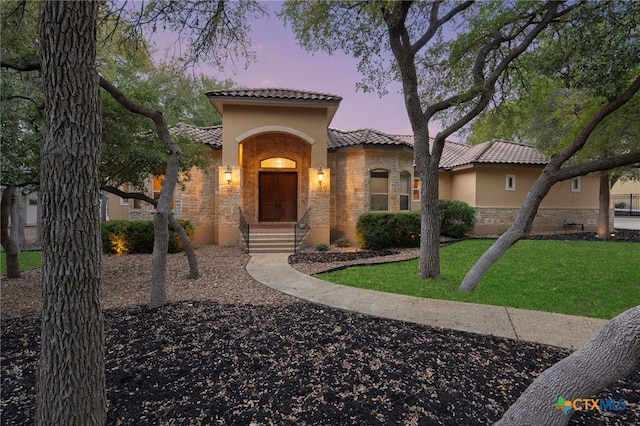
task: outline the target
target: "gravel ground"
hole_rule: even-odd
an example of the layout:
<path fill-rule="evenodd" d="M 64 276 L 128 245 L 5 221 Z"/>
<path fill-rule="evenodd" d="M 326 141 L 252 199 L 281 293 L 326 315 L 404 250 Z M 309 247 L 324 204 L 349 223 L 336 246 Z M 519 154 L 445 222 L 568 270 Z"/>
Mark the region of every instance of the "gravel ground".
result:
<path fill-rule="evenodd" d="M 477 425 L 494 423 L 526 387 L 542 371 L 569 353 L 559 348 L 370 317 L 301 302 L 255 282 L 244 269 L 249 257 L 238 249 L 208 246 L 197 249 L 202 277 L 196 280 L 186 280 L 187 262 L 183 254 L 169 255 L 168 305 L 152 311 L 146 308 L 150 259 L 149 255 L 107 256 L 103 258 L 108 424 L 132 425 L 268 424 L 325 425 L 437 425 Z M 2 350 L 0 364 L 2 376 L 2 425 L 33 424 L 35 373 L 39 343 L 39 314 L 41 307 L 38 271 L 31 271 L 18 280 L 2 280 Z M 582 412 L 572 416 L 571 425 L 617 425 L 640 424 L 640 370 L 602 391 L 595 397 L 627 400 L 625 412 Z M 357 263 L 415 257 L 415 253 L 405 250 L 384 257 L 347 260 Z M 324 268 L 346 264 L 335 256 Z"/>

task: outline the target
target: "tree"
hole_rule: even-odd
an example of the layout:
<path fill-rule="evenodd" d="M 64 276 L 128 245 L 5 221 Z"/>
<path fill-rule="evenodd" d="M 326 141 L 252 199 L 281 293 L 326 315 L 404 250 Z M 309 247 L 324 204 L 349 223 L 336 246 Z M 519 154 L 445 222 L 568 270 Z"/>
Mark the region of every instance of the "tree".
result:
<path fill-rule="evenodd" d="M 612 156 L 570 166 L 563 167 L 587 142 L 590 135 L 598 124 L 625 104 L 640 90 L 640 74 L 623 93 L 594 114 L 568 146 L 551 158 L 527 195 L 515 219 L 514 223 L 481 257 L 466 275 L 459 288 L 462 291 L 473 291 L 489 268 L 517 241 L 530 232 L 537 210 L 543 198 L 554 184 L 560 181 L 598 171 L 605 170 L 629 164 L 640 163 L 640 151 Z"/>
<path fill-rule="evenodd" d="M 560 32 L 543 37 L 537 50 L 528 53 L 523 63 L 523 73 L 526 77 L 509 93 L 509 100 L 484 113 L 472 126 L 471 143 L 497 138 L 513 139 L 534 145 L 552 157 L 565 147 L 581 126 L 602 103 L 616 98 L 624 89 L 631 71 L 640 66 L 640 48 L 635 41 L 638 35 L 637 19 L 640 14 L 640 6 L 634 2 L 589 3 L 575 11 L 573 20 L 562 25 Z M 578 152 L 571 162 L 582 162 L 632 151 L 640 151 L 640 124 L 637 118 L 640 99 L 636 97 L 601 123 L 591 134 L 588 144 Z M 600 177 L 599 237 L 605 239 L 609 237 L 609 181 L 615 181 L 620 171 L 609 177 L 610 173 L 602 170 Z"/>
<path fill-rule="evenodd" d="M 496 425 L 522 426 L 529 425 L 539 425 L 558 426 L 567 424 L 571 417 L 553 406 L 560 397 L 569 400 L 589 397 L 599 390 L 630 374 L 640 364 L 640 305 L 617 316 L 602 327 L 587 344 L 543 372 L 524 392 L 508 410 Z"/>
<path fill-rule="evenodd" d="M 554 76 L 565 83 L 564 93 L 572 98 L 550 106 L 552 120 L 558 121 L 548 127 L 558 130 L 561 136 L 548 138 L 553 154 L 549 162 L 527 195 L 513 224 L 481 257 L 467 274 L 459 288 L 463 291 L 473 291 L 489 268 L 515 243 L 530 232 L 539 205 L 554 183 L 582 175 L 640 163 L 640 146 L 637 141 L 638 131 L 637 114 L 640 98 L 637 94 L 640 87 L 640 49 L 634 41 L 640 34 L 637 22 L 640 12 L 639 4 L 620 2 L 587 4 L 578 10 L 575 20 L 559 30 L 558 37 L 545 41 L 531 63 L 549 76 Z M 609 179 L 605 174 L 601 182 L 601 191 L 608 196 Z M 609 205 L 608 199 L 601 200 L 601 208 L 608 211 Z M 538 102 L 537 105 L 549 105 L 549 102 Z M 570 115 L 562 111 L 567 105 Z M 594 61 L 597 65 L 587 62 L 586 57 Z M 590 34 L 585 40 L 584 33 Z"/>
<path fill-rule="evenodd" d="M 45 102 L 44 140 L 42 148 L 40 177 L 43 214 L 42 280 L 43 298 L 41 349 L 37 373 L 36 424 L 97 425 L 104 424 L 106 416 L 103 321 L 100 298 L 101 282 L 101 257 L 99 208 L 99 165 L 101 136 L 99 80 L 96 68 L 96 27 L 100 3 L 95 1 L 79 2 L 41 2 L 39 35 Z"/>
<path fill-rule="evenodd" d="M 309 50 L 319 49 L 331 52 L 339 48 L 362 59 L 358 68 L 365 73 L 365 80 L 359 86 L 366 90 L 375 89 L 382 93 L 389 73 L 379 71 L 385 65 L 402 84 L 406 107 L 414 134 L 414 158 L 421 182 L 421 236 L 420 277 L 435 278 L 440 275 L 439 248 L 438 180 L 439 164 L 446 139 L 478 116 L 494 98 L 508 88 L 513 64 L 551 24 L 563 19 L 577 5 L 557 2 L 460 2 L 447 4 L 443 2 L 297 2 L 289 1 L 281 15 L 290 21 L 300 43 Z M 446 115 L 445 127 L 431 139 L 429 125 Z M 385 53 L 391 50 L 393 63 L 385 63 Z"/>
<path fill-rule="evenodd" d="M 7 268 L 7 278 L 20 278 L 21 274 L 18 255 L 19 256 L 20 249 L 15 240 L 10 237 L 8 223 L 15 199 L 15 189 L 11 187 L 5 187 L 2 193 L 2 198 L 0 208 L 0 241 L 5 252 Z"/>

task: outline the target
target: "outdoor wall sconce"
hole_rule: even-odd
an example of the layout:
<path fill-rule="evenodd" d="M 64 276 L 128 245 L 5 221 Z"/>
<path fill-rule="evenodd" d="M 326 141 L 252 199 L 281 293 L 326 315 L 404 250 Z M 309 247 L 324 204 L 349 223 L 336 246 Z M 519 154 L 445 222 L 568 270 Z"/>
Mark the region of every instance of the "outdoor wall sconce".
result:
<path fill-rule="evenodd" d="M 225 177 L 228 184 L 230 184 L 232 179 L 232 170 L 229 165 L 227 165 L 225 173 Z"/>
<path fill-rule="evenodd" d="M 318 170 L 317 176 L 318 180 L 318 181 L 321 187 L 323 181 L 324 175 L 324 173 L 321 166 L 320 166 Z"/>

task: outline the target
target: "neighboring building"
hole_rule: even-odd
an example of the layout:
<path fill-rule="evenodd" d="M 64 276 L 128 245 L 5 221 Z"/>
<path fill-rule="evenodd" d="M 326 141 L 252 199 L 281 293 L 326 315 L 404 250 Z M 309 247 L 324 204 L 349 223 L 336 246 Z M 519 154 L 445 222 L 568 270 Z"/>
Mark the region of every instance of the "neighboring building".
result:
<path fill-rule="evenodd" d="M 640 180 L 624 180 L 615 183 L 611 190 L 611 202 L 615 209 L 615 216 L 640 216 Z"/>
<path fill-rule="evenodd" d="M 178 217 L 191 220 L 196 229 L 195 243 L 240 244 L 240 212 L 253 228 L 268 224 L 292 225 L 308 212 L 310 230 L 306 244 L 328 243 L 340 237 L 356 240 L 355 225 L 361 213 L 372 211 L 403 211 L 420 209 L 419 181 L 413 166 L 413 136 L 390 135 L 374 130 L 340 131 L 329 127 L 341 101 L 340 96 L 285 89 L 239 89 L 208 92 L 209 100 L 223 118 L 223 126 L 203 128 L 181 125 L 173 130 L 187 133 L 211 147 L 212 164 L 207 174 L 195 169 L 184 191 L 176 190 L 173 208 Z M 504 141 L 491 141 L 475 146 L 447 141 L 441 162 L 440 179 L 440 198 L 461 200 L 475 207 L 477 212 L 476 234 L 496 234 L 511 224 L 525 196 L 547 162 L 544 156 L 531 147 Z M 543 201 L 534 224 L 535 231 L 561 230 L 565 221 L 584 224 L 585 229 L 597 230 L 598 177 L 594 175 L 577 178 L 556 184 Z M 137 208 L 130 204 L 130 219 L 149 218 L 152 210 L 143 203 Z M 150 194 L 153 190 L 151 180 L 146 189 Z"/>

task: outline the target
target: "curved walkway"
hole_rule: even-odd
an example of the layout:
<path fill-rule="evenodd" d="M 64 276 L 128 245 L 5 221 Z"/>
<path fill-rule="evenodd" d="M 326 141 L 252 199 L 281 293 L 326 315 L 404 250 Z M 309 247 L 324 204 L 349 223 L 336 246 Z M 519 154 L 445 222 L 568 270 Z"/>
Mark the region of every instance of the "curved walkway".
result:
<path fill-rule="evenodd" d="M 401 320 L 433 326 L 539 343 L 571 349 L 576 349 L 586 343 L 607 320 L 495 306 L 421 298 L 362 289 L 333 284 L 298 272 L 288 264 L 288 254 L 257 254 L 252 256 L 246 268 L 250 275 L 259 282 L 277 290 L 303 300 L 332 307 L 390 319 Z"/>

